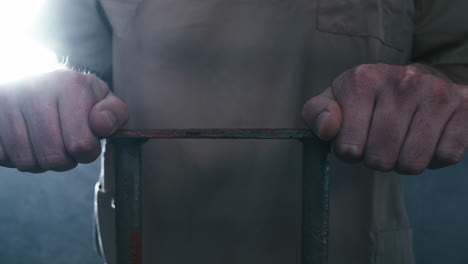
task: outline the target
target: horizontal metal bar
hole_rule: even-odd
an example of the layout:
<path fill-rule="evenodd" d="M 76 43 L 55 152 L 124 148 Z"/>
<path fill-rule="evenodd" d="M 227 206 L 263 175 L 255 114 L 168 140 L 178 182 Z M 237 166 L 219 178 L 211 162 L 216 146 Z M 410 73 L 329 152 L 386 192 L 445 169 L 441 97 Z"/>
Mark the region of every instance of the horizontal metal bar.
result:
<path fill-rule="evenodd" d="M 125 138 L 156 139 L 172 139 L 176 138 L 181 139 L 296 139 L 300 140 L 303 139 L 319 139 L 312 130 L 294 129 L 161 129 L 159 130 L 120 130 L 115 133 L 112 138 L 116 139 Z"/>

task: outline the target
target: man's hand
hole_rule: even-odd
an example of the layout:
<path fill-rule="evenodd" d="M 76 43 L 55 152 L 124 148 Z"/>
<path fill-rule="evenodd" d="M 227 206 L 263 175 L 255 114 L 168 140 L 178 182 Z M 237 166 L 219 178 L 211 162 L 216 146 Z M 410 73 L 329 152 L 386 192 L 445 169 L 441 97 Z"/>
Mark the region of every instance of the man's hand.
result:
<path fill-rule="evenodd" d="M 96 77 L 91 75 L 68 71 L 57 71 L 18 82 L 0 86 L 0 166 L 14 167 L 21 171 L 34 172 L 43 172 L 48 170 L 61 171 L 72 169 L 79 163 L 88 163 L 93 161 L 99 156 L 101 151 L 99 137 L 109 136 L 128 121 L 128 113 L 126 105 L 109 91 L 108 86 Z"/>
<path fill-rule="evenodd" d="M 322 140 L 332 140 L 333 148 L 338 157 L 350 161 L 358 161 L 363 160 L 365 165 L 373 169 L 384 171 L 394 170 L 404 174 L 420 174 L 425 168 L 438 168 L 454 164 L 460 161 L 468 145 L 468 86 L 458 85 L 443 76 L 423 72 L 420 67 L 408 66 L 394 66 L 382 64 L 360 65 L 345 72 L 334 80 L 332 86 L 306 103 L 303 109 L 303 118 L 308 126 L 315 130 Z"/>

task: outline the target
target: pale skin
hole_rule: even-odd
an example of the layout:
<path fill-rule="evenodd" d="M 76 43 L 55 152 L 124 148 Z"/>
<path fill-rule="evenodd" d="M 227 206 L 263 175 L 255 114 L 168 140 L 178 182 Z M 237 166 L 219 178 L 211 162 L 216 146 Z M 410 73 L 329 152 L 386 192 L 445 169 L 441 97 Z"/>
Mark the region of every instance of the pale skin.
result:
<path fill-rule="evenodd" d="M 109 136 L 128 121 L 128 113 L 126 105 L 112 93 L 104 82 L 92 75 L 69 71 L 57 71 L 37 77 L 7 85 L 0 89 L 0 124 L 2 124 L 0 131 L 0 165 L 16 168 L 21 171 L 38 173 L 49 170 L 58 171 L 64 171 L 76 167 L 78 163 L 88 163 L 94 161 L 101 153 L 100 138 Z"/>
<path fill-rule="evenodd" d="M 468 146 L 468 85 L 468 69 L 461 65 L 452 65 L 432 67 L 422 65 L 410 66 L 395 66 L 382 64 L 359 65 L 338 76 L 330 87 L 321 94 L 311 99 L 304 105 L 302 116 L 307 125 L 316 131 L 320 138 L 331 142 L 336 156 L 351 162 L 361 161 L 370 168 L 381 171 L 395 171 L 406 174 L 418 174 L 427 168 L 439 168 L 459 162 Z M 0 89 L 0 165 L 16 168 L 24 172 L 65 171 L 73 168 L 79 163 L 90 163 L 100 155 L 100 138 L 110 136 L 127 122 L 129 114 L 126 105 L 112 93 L 106 84 L 95 76 L 69 71 L 59 71 L 7 85 L 6 89 Z"/>

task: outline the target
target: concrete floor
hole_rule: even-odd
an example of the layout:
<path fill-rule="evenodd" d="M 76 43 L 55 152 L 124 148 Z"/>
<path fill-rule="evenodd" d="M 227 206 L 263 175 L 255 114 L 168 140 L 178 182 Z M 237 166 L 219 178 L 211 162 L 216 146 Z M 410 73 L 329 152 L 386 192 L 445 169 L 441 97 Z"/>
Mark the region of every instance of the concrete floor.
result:
<path fill-rule="evenodd" d="M 87 165 L 82 165 L 67 173 L 24 174 L 11 169 L 0 168 L 0 263 L 27 264 L 84 264 L 102 264 L 93 248 L 92 215 L 93 188 L 98 176 L 99 162 Z M 420 176 L 405 176 L 407 203 L 414 230 L 415 251 L 418 264 L 438 264 L 442 263 L 461 264 L 468 264 L 468 191 L 468 157 L 462 163 L 452 167 L 436 171 L 428 171 Z"/>

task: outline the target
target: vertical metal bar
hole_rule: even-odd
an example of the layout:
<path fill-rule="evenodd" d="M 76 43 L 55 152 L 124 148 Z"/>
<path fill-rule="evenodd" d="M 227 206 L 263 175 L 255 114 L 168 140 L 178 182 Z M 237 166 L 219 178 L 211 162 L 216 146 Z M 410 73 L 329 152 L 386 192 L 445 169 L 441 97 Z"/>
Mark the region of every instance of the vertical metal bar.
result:
<path fill-rule="evenodd" d="M 318 140 L 308 139 L 310 140 L 303 140 L 303 177 L 302 190 L 303 188 L 302 199 L 302 264 L 326 264 L 328 261 L 328 234 L 329 228 L 328 224 L 329 214 L 329 148 L 327 144 Z"/>
<path fill-rule="evenodd" d="M 141 213 L 141 145 L 144 141 L 140 139 L 120 139 L 116 140 L 115 149 L 116 179 L 115 191 L 116 229 L 116 248 L 117 264 L 142 264 L 142 236 Z"/>
<path fill-rule="evenodd" d="M 320 141 L 308 131 L 296 130 L 207 130 L 188 131 L 184 130 L 171 130 L 169 131 L 134 131 L 127 135 L 123 134 L 113 139 L 115 143 L 116 185 L 115 193 L 116 197 L 116 216 L 117 264 L 142 264 L 141 192 L 141 144 L 152 138 L 233 138 L 240 139 L 244 138 L 271 139 L 301 139 L 303 143 L 303 176 L 302 249 L 302 264 L 327 264 L 328 258 L 329 178 L 329 145 Z"/>

